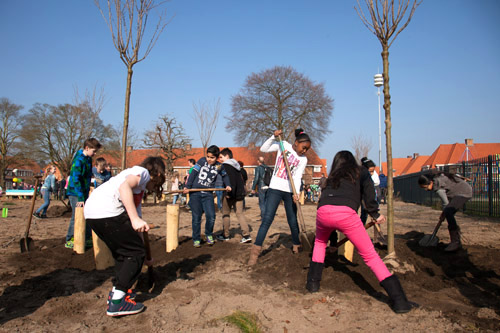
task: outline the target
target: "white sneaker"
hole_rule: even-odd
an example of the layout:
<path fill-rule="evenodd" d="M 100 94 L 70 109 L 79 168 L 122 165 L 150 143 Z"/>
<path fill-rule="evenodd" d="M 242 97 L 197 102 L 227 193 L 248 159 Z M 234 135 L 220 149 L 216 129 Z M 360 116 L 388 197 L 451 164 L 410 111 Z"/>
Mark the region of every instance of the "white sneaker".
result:
<path fill-rule="evenodd" d="M 240 243 L 248 243 L 252 241 L 251 237 L 249 236 L 243 236 L 243 237 L 240 241 Z"/>

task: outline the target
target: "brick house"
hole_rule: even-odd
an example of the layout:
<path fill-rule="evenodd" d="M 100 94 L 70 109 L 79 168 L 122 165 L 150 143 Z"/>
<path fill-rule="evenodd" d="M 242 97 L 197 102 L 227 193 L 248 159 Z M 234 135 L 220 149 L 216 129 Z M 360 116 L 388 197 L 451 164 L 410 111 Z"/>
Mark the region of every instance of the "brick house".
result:
<path fill-rule="evenodd" d="M 258 165 L 257 161 L 259 156 L 263 156 L 266 165 L 273 166 L 276 158 L 276 153 L 264 153 L 260 152 L 260 147 L 255 146 L 255 144 L 251 144 L 247 147 L 228 147 L 233 153 L 235 160 L 243 162 L 246 171 L 248 175 L 247 188 L 250 190 L 254 177 L 255 169 Z M 308 163 L 305 170 L 303 178 L 305 184 L 317 184 L 323 173 L 326 175 L 326 159 L 321 159 L 311 147 L 307 153 Z M 184 150 L 189 151 L 189 155 L 179 159 L 174 162 L 174 170 L 178 172 L 182 179 L 186 175 L 189 168 L 188 160 L 192 158 L 197 160 L 204 156 L 203 148 L 197 148 L 187 145 Z M 139 165 L 147 156 L 164 156 L 163 152 L 158 149 L 129 149 L 127 155 L 127 166 Z M 102 156 L 114 166 L 120 165 L 120 160 L 109 155 L 103 154 Z M 114 167 L 113 174 L 118 173 L 118 168 Z"/>

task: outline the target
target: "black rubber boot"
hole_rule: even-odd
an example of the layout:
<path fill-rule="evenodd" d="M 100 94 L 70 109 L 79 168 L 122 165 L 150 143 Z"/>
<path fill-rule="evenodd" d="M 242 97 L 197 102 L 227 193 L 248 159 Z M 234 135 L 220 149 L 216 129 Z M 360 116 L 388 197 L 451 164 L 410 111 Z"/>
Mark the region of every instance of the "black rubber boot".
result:
<path fill-rule="evenodd" d="M 399 279 L 395 275 L 391 275 L 391 276 L 387 278 L 380 282 L 380 284 L 386 291 L 390 299 L 390 305 L 392 309 L 395 313 L 405 313 L 409 312 L 412 308 L 412 304 L 408 301 L 400 283 Z"/>
<path fill-rule="evenodd" d="M 319 291 L 321 278 L 322 277 L 323 263 L 319 263 L 311 261 L 308 274 L 307 279 L 306 289 L 310 292 L 312 293 L 317 292 Z"/>

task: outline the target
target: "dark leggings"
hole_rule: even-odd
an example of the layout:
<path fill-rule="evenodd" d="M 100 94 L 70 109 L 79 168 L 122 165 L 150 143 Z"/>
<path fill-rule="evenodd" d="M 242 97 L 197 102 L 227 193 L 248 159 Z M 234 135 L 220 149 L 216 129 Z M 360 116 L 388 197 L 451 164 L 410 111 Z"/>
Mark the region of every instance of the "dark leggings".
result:
<path fill-rule="evenodd" d="M 456 212 L 461 208 L 463 208 L 464 204 L 471 199 L 469 198 L 458 196 L 456 196 L 451 199 L 449 203 L 443 210 L 444 217 L 445 217 L 448 223 L 448 230 L 450 231 L 459 230 L 459 227 L 456 221 L 455 216 Z"/>
<path fill-rule="evenodd" d="M 126 212 L 118 216 L 114 217 L 99 219 L 87 219 L 87 223 L 92 229 L 106 244 L 112 253 L 115 263 L 115 277 L 112 282 L 116 289 L 126 292 L 130 289 L 137 280 L 141 272 L 145 257 L 145 250 L 143 241 L 137 232 L 133 229 L 129 218 Z"/>

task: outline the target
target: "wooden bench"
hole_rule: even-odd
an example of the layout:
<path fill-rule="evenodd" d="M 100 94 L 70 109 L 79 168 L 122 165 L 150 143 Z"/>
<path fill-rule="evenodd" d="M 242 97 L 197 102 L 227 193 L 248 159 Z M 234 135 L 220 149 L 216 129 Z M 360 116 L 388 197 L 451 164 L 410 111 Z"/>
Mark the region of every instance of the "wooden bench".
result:
<path fill-rule="evenodd" d="M 5 197 L 10 198 L 17 197 L 26 199 L 27 197 L 31 197 L 33 196 L 35 191 L 33 190 L 21 190 L 7 189 L 3 194 Z"/>

